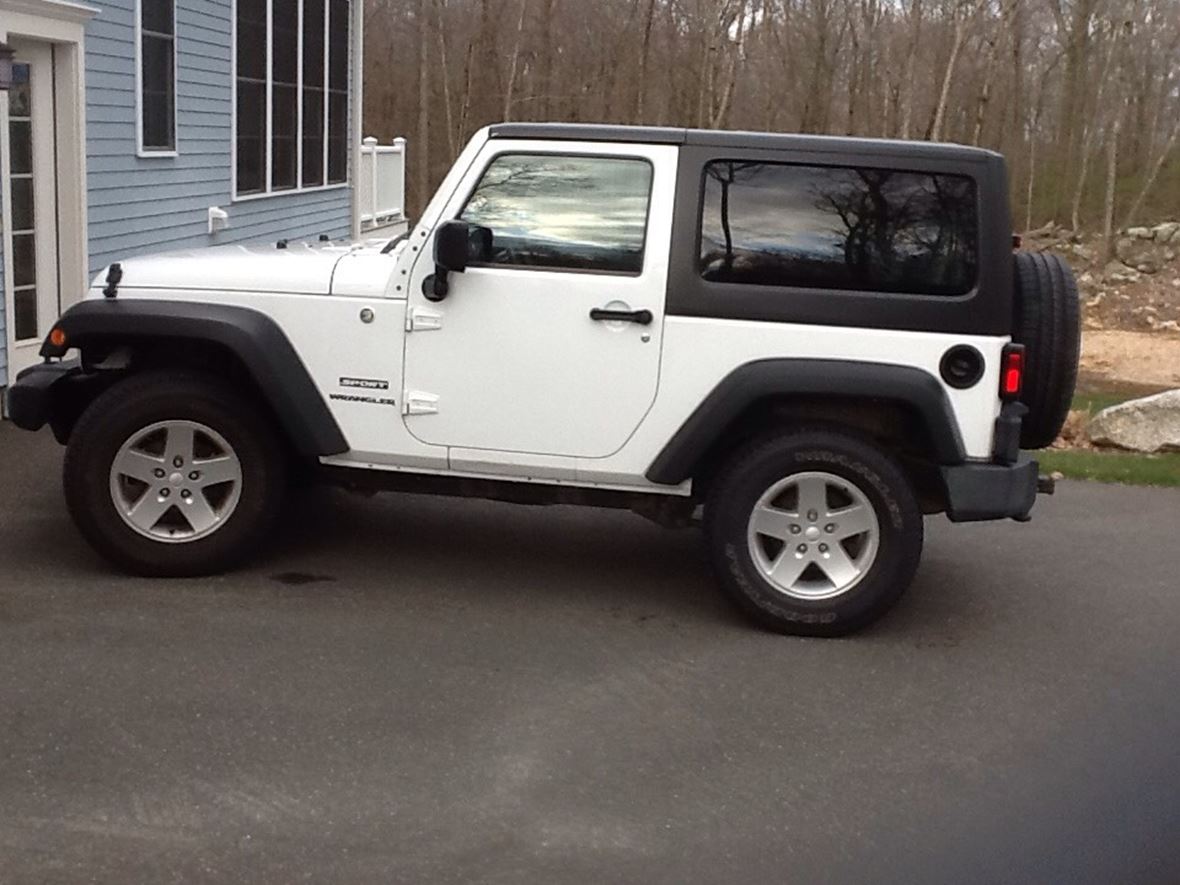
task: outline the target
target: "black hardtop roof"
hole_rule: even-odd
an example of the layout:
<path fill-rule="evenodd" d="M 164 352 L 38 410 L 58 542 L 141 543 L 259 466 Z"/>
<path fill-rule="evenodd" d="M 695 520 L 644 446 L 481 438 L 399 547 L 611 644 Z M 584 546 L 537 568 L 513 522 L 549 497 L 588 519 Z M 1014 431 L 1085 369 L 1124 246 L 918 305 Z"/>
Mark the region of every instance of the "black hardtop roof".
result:
<path fill-rule="evenodd" d="M 955 144 L 905 140 L 679 128 L 604 124 L 542 123 L 502 123 L 490 126 L 490 138 L 504 138 L 662 144 L 746 149 L 807 151 L 821 153 L 866 155 L 871 153 L 973 162 L 989 159 L 1000 159 L 1001 155 L 990 150 Z"/>

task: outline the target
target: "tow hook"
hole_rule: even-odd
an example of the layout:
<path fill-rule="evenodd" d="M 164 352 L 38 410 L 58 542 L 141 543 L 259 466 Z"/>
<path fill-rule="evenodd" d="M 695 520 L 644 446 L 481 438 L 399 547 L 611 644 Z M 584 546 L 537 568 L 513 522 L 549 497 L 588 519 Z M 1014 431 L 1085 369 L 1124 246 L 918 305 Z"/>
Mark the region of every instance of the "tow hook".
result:
<path fill-rule="evenodd" d="M 1056 481 L 1053 476 L 1046 475 L 1039 475 L 1037 481 L 1037 494 L 1054 495 Z"/>

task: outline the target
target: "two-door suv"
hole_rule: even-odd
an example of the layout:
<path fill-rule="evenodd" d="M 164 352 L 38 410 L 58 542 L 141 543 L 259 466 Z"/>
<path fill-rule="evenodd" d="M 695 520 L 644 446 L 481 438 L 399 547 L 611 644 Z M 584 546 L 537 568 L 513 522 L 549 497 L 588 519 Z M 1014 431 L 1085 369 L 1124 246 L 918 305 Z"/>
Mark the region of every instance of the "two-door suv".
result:
<path fill-rule="evenodd" d="M 290 474 L 308 472 L 348 486 L 483 497 L 522 503 L 622 507 L 675 527 L 702 523 L 718 579 L 739 606 L 764 625 L 787 632 L 836 636 L 866 624 L 890 609 L 910 583 L 920 559 L 924 514 L 946 513 L 952 521 L 1027 517 L 1043 482 L 1024 450 L 1052 442 L 1064 419 L 1077 374 L 1078 298 L 1069 269 L 1055 256 L 1014 252 L 1004 160 L 988 150 L 924 143 L 657 128 L 505 123 L 477 133 L 409 233 L 387 243 L 232 246 L 119 261 L 100 272 L 88 297 L 61 316 L 41 348 L 46 362 L 22 373 L 8 394 L 11 419 L 28 430 L 49 424 L 66 449 L 63 486 L 71 515 L 93 547 L 123 569 L 148 575 L 189 575 L 224 570 L 257 548 L 272 530 Z"/>

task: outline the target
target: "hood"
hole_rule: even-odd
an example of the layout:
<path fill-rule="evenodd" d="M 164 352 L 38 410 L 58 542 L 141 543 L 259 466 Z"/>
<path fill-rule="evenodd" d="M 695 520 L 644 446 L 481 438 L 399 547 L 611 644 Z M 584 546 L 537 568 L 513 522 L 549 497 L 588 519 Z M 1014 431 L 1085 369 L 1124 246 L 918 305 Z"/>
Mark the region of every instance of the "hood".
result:
<path fill-rule="evenodd" d="M 118 288 L 187 289 L 305 294 L 326 294 L 330 291 L 334 269 L 339 261 L 357 248 L 346 244 L 290 242 L 285 249 L 273 245 L 227 245 L 157 254 L 120 260 L 122 279 Z M 104 287 L 108 269 L 104 267 L 92 284 L 98 288 Z"/>

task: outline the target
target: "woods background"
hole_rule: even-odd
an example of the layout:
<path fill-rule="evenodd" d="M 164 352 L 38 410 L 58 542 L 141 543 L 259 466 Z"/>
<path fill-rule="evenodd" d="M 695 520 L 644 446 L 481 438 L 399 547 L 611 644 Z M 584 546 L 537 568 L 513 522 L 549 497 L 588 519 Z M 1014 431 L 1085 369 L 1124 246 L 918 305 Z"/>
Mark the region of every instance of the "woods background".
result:
<path fill-rule="evenodd" d="M 1177 217 L 1180 204 L 1180 0 L 366 0 L 364 130 L 386 141 L 398 134 L 410 138 L 409 209 L 418 211 L 468 137 L 480 126 L 500 119 L 635 123 L 946 140 L 999 149 L 1010 159 L 1014 223 L 1025 230 L 1051 222 L 1104 234 L 1129 224 Z"/>

